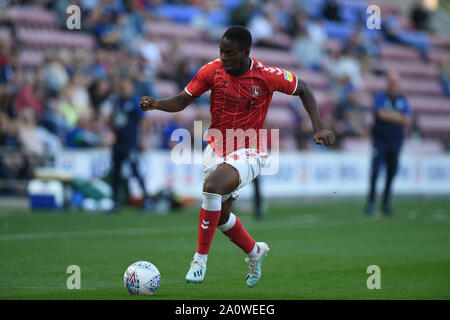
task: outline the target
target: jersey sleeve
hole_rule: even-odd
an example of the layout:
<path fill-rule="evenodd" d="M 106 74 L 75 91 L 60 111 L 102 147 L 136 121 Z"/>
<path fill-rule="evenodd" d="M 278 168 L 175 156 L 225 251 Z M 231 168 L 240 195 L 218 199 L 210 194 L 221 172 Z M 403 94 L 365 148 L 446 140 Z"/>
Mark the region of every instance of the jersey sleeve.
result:
<path fill-rule="evenodd" d="M 189 95 L 197 97 L 201 96 L 205 92 L 211 89 L 212 83 L 212 78 L 215 71 L 217 67 L 214 61 L 203 66 L 185 88 L 185 90 Z"/>
<path fill-rule="evenodd" d="M 285 70 L 280 68 L 270 67 L 263 70 L 268 69 L 265 75 L 268 85 L 271 91 L 276 91 L 291 95 L 296 91 L 298 83 L 298 78 L 296 74 L 290 71 Z"/>

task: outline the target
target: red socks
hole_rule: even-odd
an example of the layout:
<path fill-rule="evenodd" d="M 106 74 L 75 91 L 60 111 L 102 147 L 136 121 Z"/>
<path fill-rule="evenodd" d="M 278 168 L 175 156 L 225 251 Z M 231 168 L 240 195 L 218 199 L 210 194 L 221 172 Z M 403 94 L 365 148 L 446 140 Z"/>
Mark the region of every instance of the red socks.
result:
<path fill-rule="evenodd" d="M 231 212 L 228 222 L 222 225 L 218 226 L 221 213 L 222 196 L 221 195 L 203 192 L 203 201 L 199 216 L 198 240 L 196 253 L 200 255 L 206 264 L 207 256 L 217 227 L 234 243 L 250 256 L 257 254 L 259 249 L 256 245 L 255 241 L 248 233 L 243 226 L 239 218 L 238 218 Z"/>
<path fill-rule="evenodd" d="M 203 192 L 203 201 L 199 217 L 198 238 L 197 253 L 204 255 L 208 254 L 221 213 L 221 201 L 222 197 L 221 195 Z"/>
<path fill-rule="evenodd" d="M 243 226 L 239 218 L 232 213 L 230 213 L 230 217 L 227 223 L 219 226 L 219 229 L 234 243 L 239 247 L 248 255 L 255 247 L 255 241 L 248 233 Z"/>
<path fill-rule="evenodd" d="M 212 241 L 218 222 L 220 217 L 221 211 L 209 211 L 202 208 L 200 210 L 199 220 L 198 235 L 198 240 L 197 253 L 202 254 L 208 254 Z"/>

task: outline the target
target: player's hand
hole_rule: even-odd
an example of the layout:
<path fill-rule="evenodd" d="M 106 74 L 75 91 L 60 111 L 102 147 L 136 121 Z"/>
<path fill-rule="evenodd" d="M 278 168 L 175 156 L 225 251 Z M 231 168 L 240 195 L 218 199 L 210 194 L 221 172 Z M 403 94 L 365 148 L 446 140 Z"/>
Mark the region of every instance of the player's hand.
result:
<path fill-rule="evenodd" d="M 154 98 L 146 96 L 142 96 L 140 100 L 140 107 L 142 111 L 146 111 L 155 109 L 156 107 L 156 101 Z"/>
<path fill-rule="evenodd" d="M 320 130 L 319 130 L 315 133 L 313 138 L 316 144 L 328 146 L 333 145 L 335 142 L 335 138 L 334 133 L 327 129 L 322 129 Z"/>

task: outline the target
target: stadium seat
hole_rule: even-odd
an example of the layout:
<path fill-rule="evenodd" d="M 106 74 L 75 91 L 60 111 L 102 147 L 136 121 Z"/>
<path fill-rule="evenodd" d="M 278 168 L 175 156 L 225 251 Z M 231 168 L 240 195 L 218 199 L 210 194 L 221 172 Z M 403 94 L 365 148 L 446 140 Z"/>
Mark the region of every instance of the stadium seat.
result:
<path fill-rule="evenodd" d="M 439 36 L 441 35 L 431 35 L 430 38 L 430 42 L 433 48 L 440 49 L 444 49 L 449 50 L 450 48 L 450 38 Z"/>
<path fill-rule="evenodd" d="M 421 131 L 425 134 L 446 134 L 450 133 L 450 115 L 446 116 L 423 115 L 417 116 L 417 124 Z"/>
<path fill-rule="evenodd" d="M 52 11 L 29 6 L 17 6 L 9 9 L 8 14 L 9 18 L 15 23 L 22 26 L 35 26 L 57 28 L 58 26 L 58 21 L 55 13 Z"/>
<path fill-rule="evenodd" d="M 427 82 L 422 79 L 407 77 L 401 77 L 401 83 L 402 89 L 405 94 L 412 94 L 416 93 L 441 96 L 443 95 L 443 91 L 440 83 L 435 79 L 429 79 Z M 386 89 L 386 82 L 385 77 L 381 76 L 366 75 L 364 78 L 365 89 L 372 93 Z"/>
<path fill-rule="evenodd" d="M 145 31 L 151 34 L 157 38 L 168 39 L 177 38 L 185 40 L 201 41 L 202 37 L 201 32 L 185 24 L 175 23 L 170 22 L 166 21 L 153 21 L 145 24 Z"/>
<path fill-rule="evenodd" d="M 68 31 L 61 31 L 54 29 L 35 29 L 20 27 L 17 30 L 17 40 L 27 47 L 39 47 L 43 48 L 54 47 L 62 47 L 85 48 L 92 49 L 95 45 L 95 40 L 93 36 L 89 34 L 80 33 L 76 33 Z"/>
<path fill-rule="evenodd" d="M 40 50 L 32 50 L 28 49 L 26 50 L 22 50 L 20 51 L 18 61 L 19 59 L 19 65 L 26 68 L 36 68 L 43 64 L 42 63 L 44 59 L 44 51 Z"/>
<path fill-rule="evenodd" d="M 177 85 L 175 82 L 166 80 L 159 80 L 155 82 L 156 89 L 158 93 L 162 96 L 169 96 L 177 94 L 179 90 Z"/>
<path fill-rule="evenodd" d="M 269 110 L 267 116 L 266 121 L 270 123 L 274 126 L 276 127 L 283 128 L 291 128 L 296 125 L 295 124 L 295 119 L 292 114 L 292 111 L 288 110 L 287 108 L 279 107 L 272 106 Z"/>
<path fill-rule="evenodd" d="M 431 60 L 435 63 L 444 62 L 442 61 L 449 63 L 450 61 L 450 51 L 447 49 L 431 49 L 429 55 Z"/>
<path fill-rule="evenodd" d="M 410 76 L 424 78 L 435 78 L 438 74 L 438 70 L 434 64 L 427 64 L 420 61 L 403 60 L 395 59 L 379 59 L 375 64 L 377 70 L 390 71 L 394 71 L 398 72 L 403 76 Z"/>
<path fill-rule="evenodd" d="M 418 51 L 413 48 L 397 44 L 387 43 L 381 43 L 380 48 L 381 56 L 387 58 L 408 60 L 419 60 L 420 58 Z"/>
<path fill-rule="evenodd" d="M 324 73 L 310 70 L 308 69 L 296 69 L 298 70 L 293 69 L 292 71 L 300 78 L 313 88 L 324 88 L 328 87 L 329 83 L 329 78 Z"/>
<path fill-rule="evenodd" d="M 1 28 L 0 29 L 0 41 L 10 43 L 12 38 L 11 36 L 11 32 L 9 28 L 3 27 Z"/>
<path fill-rule="evenodd" d="M 201 12 L 201 8 L 188 5 L 180 4 L 171 4 L 167 3 L 162 5 L 157 8 L 157 15 L 163 18 L 169 19 L 175 22 L 185 23 L 189 23 L 195 15 Z"/>
<path fill-rule="evenodd" d="M 354 32 L 355 28 L 356 27 L 352 24 L 333 21 L 327 20 L 323 22 L 323 25 L 326 35 L 331 38 L 335 38 L 341 41 L 346 39 Z"/>
<path fill-rule="evenodd" d="M 408 95 L 408 100 L 412 109 L 414 113 L 419 114 L 445 114 L 450 115 L 450 98 L 442 96 L 443 97 L 431 97 L 427 95 L 413 95 Z"/>
<path fill-rule="evenodd" d="M 258 47 L 254 47 L 252 50 L 252 57 L 263 62 L 267 66 L 274 66 L 284 68 L 290 68 L 296 65 L 294 60 L 292 56 L 289 51 L 281 50 L 277 49 L 273 49 Z"/>

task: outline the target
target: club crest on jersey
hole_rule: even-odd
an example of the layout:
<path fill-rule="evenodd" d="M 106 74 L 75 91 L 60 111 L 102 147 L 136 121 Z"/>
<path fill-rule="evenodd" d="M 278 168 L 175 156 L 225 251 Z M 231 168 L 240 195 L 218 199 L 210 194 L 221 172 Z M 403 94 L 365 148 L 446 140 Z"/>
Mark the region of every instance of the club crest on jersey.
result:
<path fill-rule="evenodd" d="M 260 95 L 261 93 L 261 88 L 258 86 L 252 86 L 250 90 L 251 95 L 254 97 L 256 97 Z"/>
<path fill-rule="evenodd" d="M 284 76 L 285 80 L 289 81 L 290 82 L 294 81 L 293 80 L 293 74 L 290 72 L 285 70 L 284 72 Z"/>

